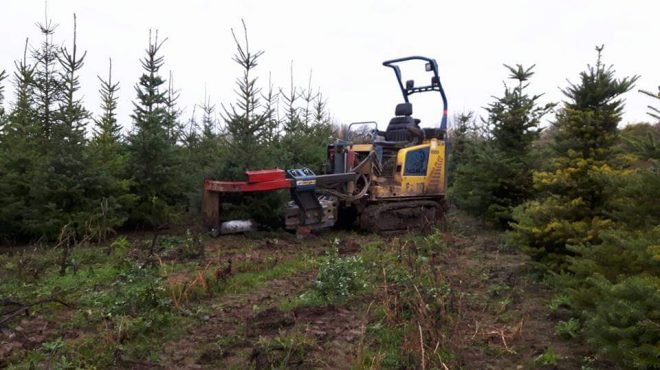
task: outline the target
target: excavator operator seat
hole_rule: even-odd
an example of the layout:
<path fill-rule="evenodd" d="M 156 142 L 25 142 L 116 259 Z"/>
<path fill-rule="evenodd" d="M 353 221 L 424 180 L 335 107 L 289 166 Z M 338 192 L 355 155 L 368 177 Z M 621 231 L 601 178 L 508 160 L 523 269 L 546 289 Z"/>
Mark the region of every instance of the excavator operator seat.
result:
<path fill-rule="evenodd" d="M 401 142 L 422 143 L 424 136 L 424 132 L 420 129 L 419 124 L 420 120 L 412 117 L 413 112 L 411 103 L 401 103 L 396 106 L 395 112 L 395 116 L 389 123 L 385 133 L 385 140 L 393 142 Z"/>

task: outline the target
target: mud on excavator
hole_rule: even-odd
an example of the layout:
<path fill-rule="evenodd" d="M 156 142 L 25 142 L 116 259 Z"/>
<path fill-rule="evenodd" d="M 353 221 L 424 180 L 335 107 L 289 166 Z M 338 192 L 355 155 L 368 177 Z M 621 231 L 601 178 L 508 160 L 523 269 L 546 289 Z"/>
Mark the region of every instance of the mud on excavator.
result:
<path fill-rule="evenodd" d="M 385 131 L 379 131 L 376 122 L 357 122 L 349 125 L 344 137 L 327 146 L 327 174 L 317 175 L 307 168 L 284 170 L 279 169 L 246 171 L 247 178 L 245 182 L 205 180 L 202 209 L 205 227 L 218 232 L 222 227 L 220 211 L 223 193 L 276 191 L 288 188 L 291 198 L 285 210 L 285 227 L 290 230 L 313 229 L 333 226 L 338 223 L 354 225 L 366 230 L 378 232 L 388 232 L 424 228 L 438 223 L 442 217 L 445 209 L 446 163 L 447 99 L 439 77 L 438 65 L 434 59 L 418 56 L 412 56 L 382 62 L 394 71 L 404 102 L 396 106 L 395 117 L 391 119 Z M 443 106 L 439 127 L 421 128 L 419 119 L 414 118 L 410 98 L 413 94 L 439 92 Z M 430 75 L 430 83 L 417 86 L 413 80 L 403 81 L 400 65 L 407 62 L 424 63 L 425 70 Z"/>

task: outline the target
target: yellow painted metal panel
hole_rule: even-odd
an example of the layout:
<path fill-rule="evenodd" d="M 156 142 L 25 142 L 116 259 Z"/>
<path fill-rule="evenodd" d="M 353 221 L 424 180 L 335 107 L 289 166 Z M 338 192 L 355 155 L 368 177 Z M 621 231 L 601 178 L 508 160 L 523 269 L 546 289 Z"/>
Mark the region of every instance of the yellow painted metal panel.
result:
<path fill-rule="evenodd" d="M 436 139 L 432 139 L 422 144 L 401 149 L 397 155 L 397 168 L 400 169 L 401 183 L 401 195 L 406 196 L 410 196 L 428 194 L 444 194 L 445 190 L 445 142 Z M 425 176 L 404 176 L 405 170 L 405 160 L 408 153 L 425 147 L 429 147 L 429 155 L 426 174 Z"/>
<path fill-rule="evenodd" d="M 373 149 L 373 145 L 371 144 L 355 144 L 350 148 L 354 151 L 359 152 L 369 152 Z"/>

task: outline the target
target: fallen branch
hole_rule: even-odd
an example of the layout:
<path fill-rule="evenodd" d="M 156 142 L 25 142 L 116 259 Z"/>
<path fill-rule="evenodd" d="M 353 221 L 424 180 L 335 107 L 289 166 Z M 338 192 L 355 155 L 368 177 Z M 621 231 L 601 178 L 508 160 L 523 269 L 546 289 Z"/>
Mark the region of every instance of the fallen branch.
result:
<path fill-rule="evenodd" d="M 501 329 L 497 330 L 494 330 L 487 333 L 486 334 L 490 336 L 495 336 L 500 338 L 506 351 L 510 353 L 515 354 L 516 352 L 514 351 L 509 347 L 505 337 L 504 330 L 505 329 Z"/>

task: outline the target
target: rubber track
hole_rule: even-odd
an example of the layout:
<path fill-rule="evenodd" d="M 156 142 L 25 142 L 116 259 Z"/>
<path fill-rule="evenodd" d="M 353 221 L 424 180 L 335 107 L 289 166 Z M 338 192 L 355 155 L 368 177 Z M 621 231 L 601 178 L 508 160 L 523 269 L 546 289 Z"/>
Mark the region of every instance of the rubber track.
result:
<path fill-rule="evenodd" d="M 436 225 L 441 220 L 444 209 L 444 203 L 440 200 L 418 200 L 414 201 L 409 200 L 405 201 L 389 201 L 371 204 L 365 208 L 360 217 L 360 228 L 370 231 L 382 233 L 407 231 L 414 230 L 423 230 Z"/>

